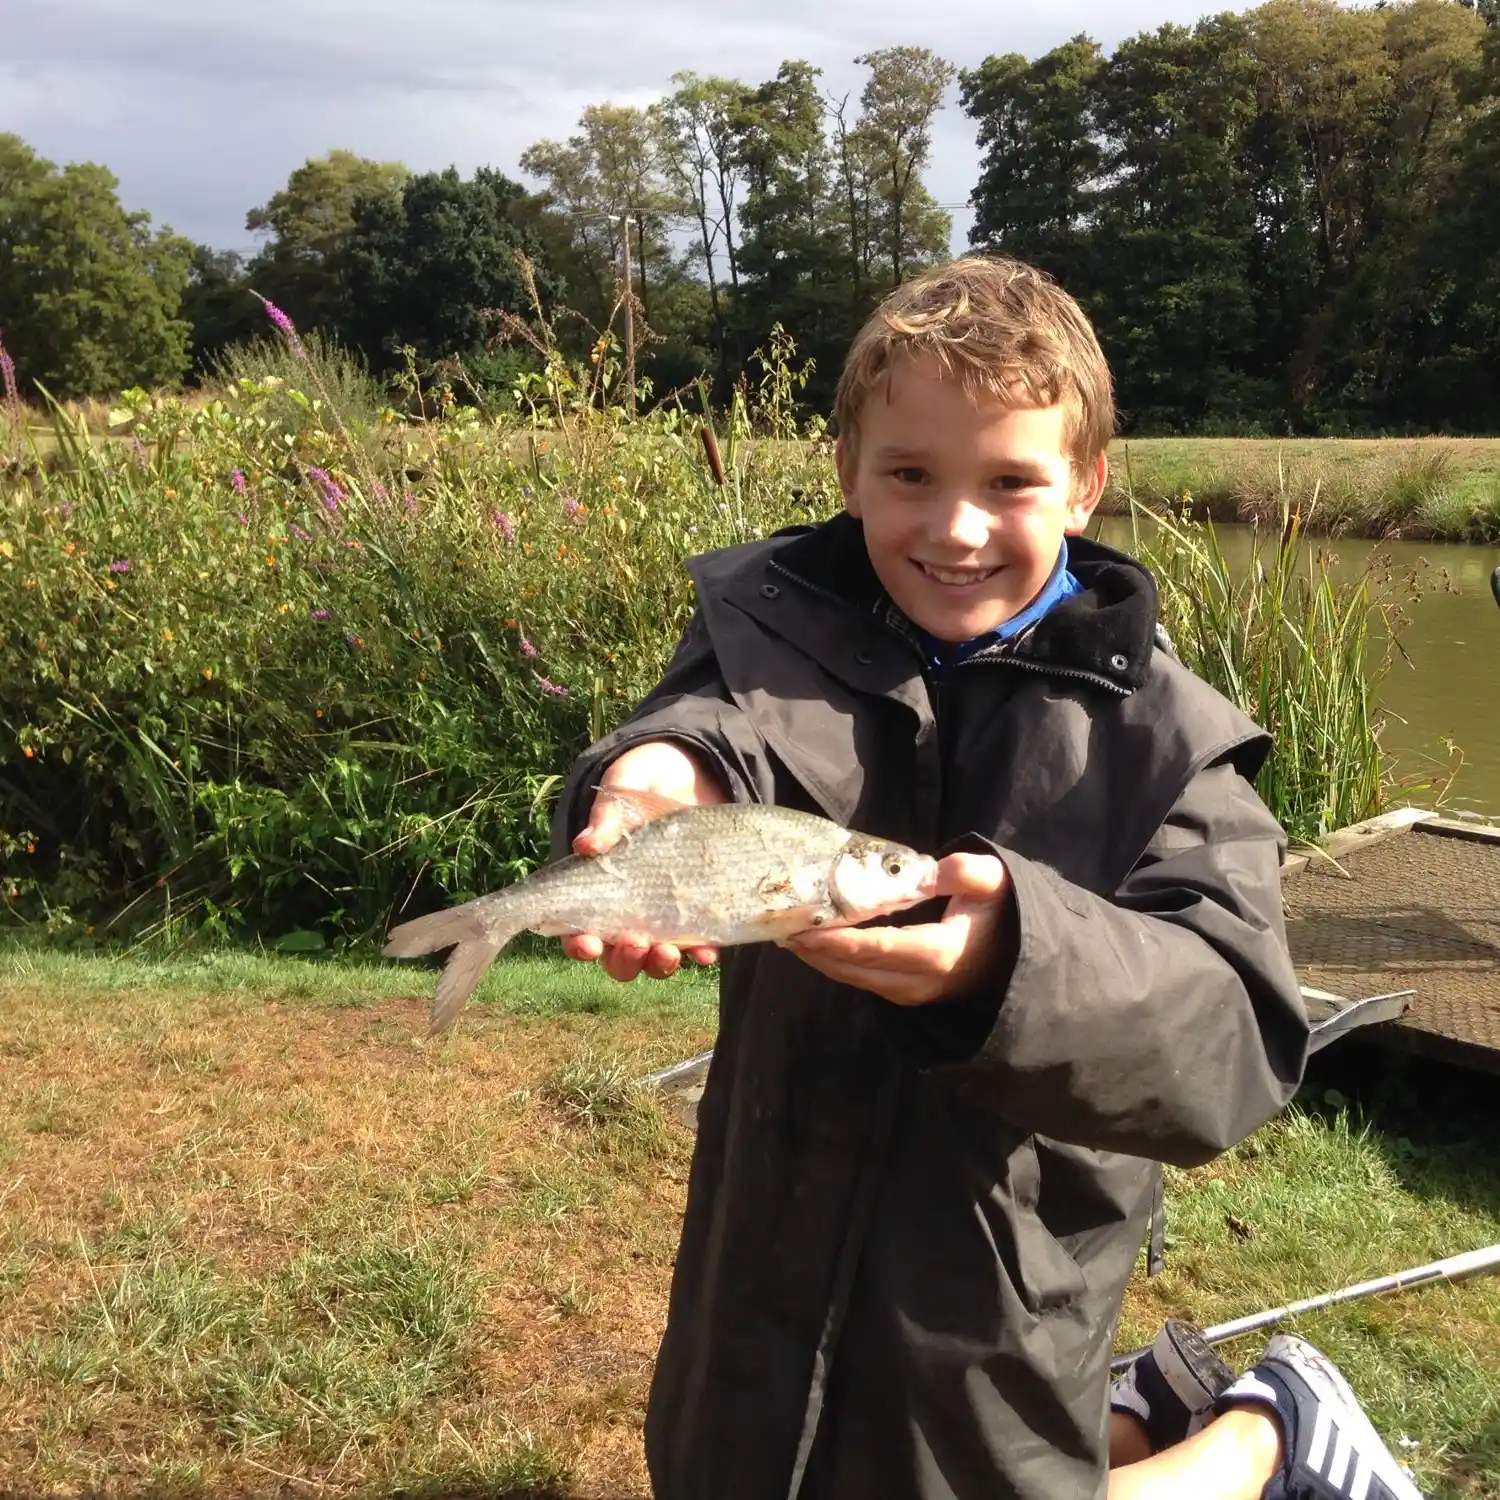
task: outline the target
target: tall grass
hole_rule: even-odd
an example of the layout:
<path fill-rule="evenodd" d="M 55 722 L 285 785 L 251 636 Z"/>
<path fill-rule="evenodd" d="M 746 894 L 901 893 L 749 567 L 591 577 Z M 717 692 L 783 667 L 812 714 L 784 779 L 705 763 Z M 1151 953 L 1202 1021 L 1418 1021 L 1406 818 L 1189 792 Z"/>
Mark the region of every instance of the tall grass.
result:
<path fill-rule="evenodd" d="M 1186 664 L 1227 696 L 1274 737 L 1275 750 L 1259 779 L 1259 790 L 1293 838 L 1311 841 L 1380 811 L 1385 783 L 1374 695 L 1384 664 L 1371 668 L 1371 625 L 1376 623 L 1384 640 L 1395 641 L 1400 622 L 1369 568 L 1347 581 L 1337 581 L 1322 554 L 1304 547 L 1300 516 L 1284 501 L 1279 529 L 1256 531 L 1249 567 L 1232 568 L 1212 523 L 1196 524 L 1133 505 L 1133 551 L 1152 569 L 1160 592 L 1162 622 Z"/>
<path fill-rule="evenodd" d="M 254 933 L 300 949 L 373 937 L 413 903 L 466 898 L 527 871 L 541 855 L 555 781 L 584 743 L 610 729 L 655 682 L 693 606 L 684 556 L 831 514 L 839 494 L 825 439 L 795 423 L 796 351 L 781 337 L 762 355 L 760 379 L 717 416 L 676 402 L 630 421 L 618 406 L 619 356 L 607 335 L 578 366 L 564 361 L 542 325 L 508 416 L 479 411 L 443 388 L 407 391 L 412 416 L 375 404 L 367 378 L 335 352 L 293 337 L 268 372 L 241 353 L 221 394 L 189 401 L 128 391 L 109 416 L 123 441 L 94 442 L 83 414 L 54 409 L 49 460 L 0 469 L 0 899 L 10 918 L 82 937 L 167 930 Z M 1172 520 L 1140 544 L 1161 578 L 1168 620 L 1190 661 L 1277 733 L 1279 750 L 1262 781 L 1274 811 L 1302 835 L 1362 816 L 1380 802 L 1379 755 L 1361 649 L 1369 598 L 1335 590 L 1319 565 L 1299 582 L 1285 543 L 1255 581 L 1234 580 L 1209 530 Z"/>

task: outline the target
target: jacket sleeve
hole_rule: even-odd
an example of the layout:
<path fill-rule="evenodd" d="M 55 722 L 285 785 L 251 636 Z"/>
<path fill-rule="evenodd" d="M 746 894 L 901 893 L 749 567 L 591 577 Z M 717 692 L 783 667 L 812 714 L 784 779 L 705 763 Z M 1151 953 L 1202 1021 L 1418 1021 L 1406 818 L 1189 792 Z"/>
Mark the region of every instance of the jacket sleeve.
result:
<path fill-rule="evenodd" d="M 674 741 L 702 754 L 722 777 L 734 801 L 771 801 L 774 796 L 774 776 L 767 749 L 745 713 L 735 703 L 724 682 L 701 613 L 695 612 L 676 648 L 661 681 L 620 725 L 584 751 L 572 766 L 554 811 L 551 826 L 552 858 L 567 854 L 573 836 L 585 825 L 600 778 L 611 762 L 636 744 L 654 740 Z"/>
<path fill-rule="evenodd" d="M 967 1054 L 934 1070 L 965 1094 L 1029 1133 L 1185 1166 L 1200 1165 L 1242 1140 L 1285 1107 L 1301 1079 L 1308 1052 L 1309 1024 L 1286 941 L 1279 873 L 1286 837 L 1249 782 L 1227 759 L 1202 770 L 1192 779 L 1137 866 L 1108 899 L 1071 884 L 1047 866 L 997 848 L 1009 870 L 1012 891 L 1011 934 L 990 993 L 960 1003 L 937 1024 L 948 1029 L 948 1056 Z M 950 1045 L 968 1033 L 969 1046 Z"/>

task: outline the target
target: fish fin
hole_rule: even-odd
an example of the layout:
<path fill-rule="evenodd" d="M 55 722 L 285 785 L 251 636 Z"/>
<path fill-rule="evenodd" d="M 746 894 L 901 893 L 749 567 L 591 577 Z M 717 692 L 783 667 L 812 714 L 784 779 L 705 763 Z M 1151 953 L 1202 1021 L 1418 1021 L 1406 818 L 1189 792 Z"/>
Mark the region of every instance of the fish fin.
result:
<path fill-rule="evenodd" d="M 450 1027 L 479 981 L 505 944 L 493 939 L 475 940 L 459 943 L 447 960 L 435 993 L 429 1015 L 428 1038 L 434 1037 Z"/>
<path fill-rule="evenodd" d="M 477 902 L 470 902 L 410 920 L 391 929 L 382 950 L 383 956 L 403 958 L 424 955 L 485 935 L 485 929 L 478 918 L 476 910 Z"/>
<path fill-rule="evenodd" d="M 628 831 L 634 831 L 653 819 L 685 810 L 693 805 L 677 801 L 650 791 L 600 786 L 596 796 L 612 801 L 618 809 Z"/>
<path fill-rule="evenodd" d="M 428 1037 L 434 1036 L 450 1027 L 486 970 L 511 939 L 524 929 L 520 925 L 507 929 L 480 918 L 478 901 L 473 901 L 403 923 L 390 931 L 381 953 L 390 957 L 414 957 L 448 948 L 453 949 L 444 967 L 430 1008 Z"/>

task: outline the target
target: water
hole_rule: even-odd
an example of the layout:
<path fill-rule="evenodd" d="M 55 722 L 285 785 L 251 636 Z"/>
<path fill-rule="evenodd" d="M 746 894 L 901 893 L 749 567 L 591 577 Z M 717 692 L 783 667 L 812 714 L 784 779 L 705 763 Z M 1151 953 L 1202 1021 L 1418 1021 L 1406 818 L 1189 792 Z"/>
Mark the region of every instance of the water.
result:
<path fill-rule="evenodd" d="M 1399 582 L 1412 572 L 1418 576 L 1422 597 L 1405 608 L 1410 621 L 1400 639 L 1409 661 L 1397 655 L 1380 688 L 1379 700 L 1389 717 L 1381 739 L 1398 775 L 1426 781 L 1459 765 L 1443 742 L 1453 740 L 1463 757 L 1444 806 L 1500 816 L 1500 614 L 1488 580 L 1500 560 L 1500 548 L 1424 542 L 1375 543 L 1363 540 L 1314 538 L 1308 544 L 1335 557 L 1341 574 L 1353 578 L 1372 552 L 1389 561 Z M 1223 549 L 1233 565 L 1249 558 L 1252 536 L 1248 527 L 1218 527 Z M 1102 541 L 1129 550 L 1130 523 L 1111 518 L 1102 524 Z M 1435 805 L 1440 787 L 1412 788 L 1409 799 L 1420 805 Z"/>

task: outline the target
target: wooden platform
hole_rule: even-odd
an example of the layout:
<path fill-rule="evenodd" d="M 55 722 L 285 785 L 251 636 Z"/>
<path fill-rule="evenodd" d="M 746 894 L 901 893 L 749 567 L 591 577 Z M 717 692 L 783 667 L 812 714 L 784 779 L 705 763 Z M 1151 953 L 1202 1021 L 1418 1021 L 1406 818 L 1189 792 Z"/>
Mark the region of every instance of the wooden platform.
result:
<path fill-rule="evenodd" d="M 1409 989 L 1415 992 L 1402 1018 L 1358 1032 L 1364 1038 L 1472 1068 L 1500 1073 L 1500 827 L 1451 821 L 1423 812 L 1405 810 L 1338 833 L 1327 842 L 1327 858 L 1316 855 L 1289 859 L 1283 873 L 1290 947 L 1304 985 L 1348 1000 Z"/>

